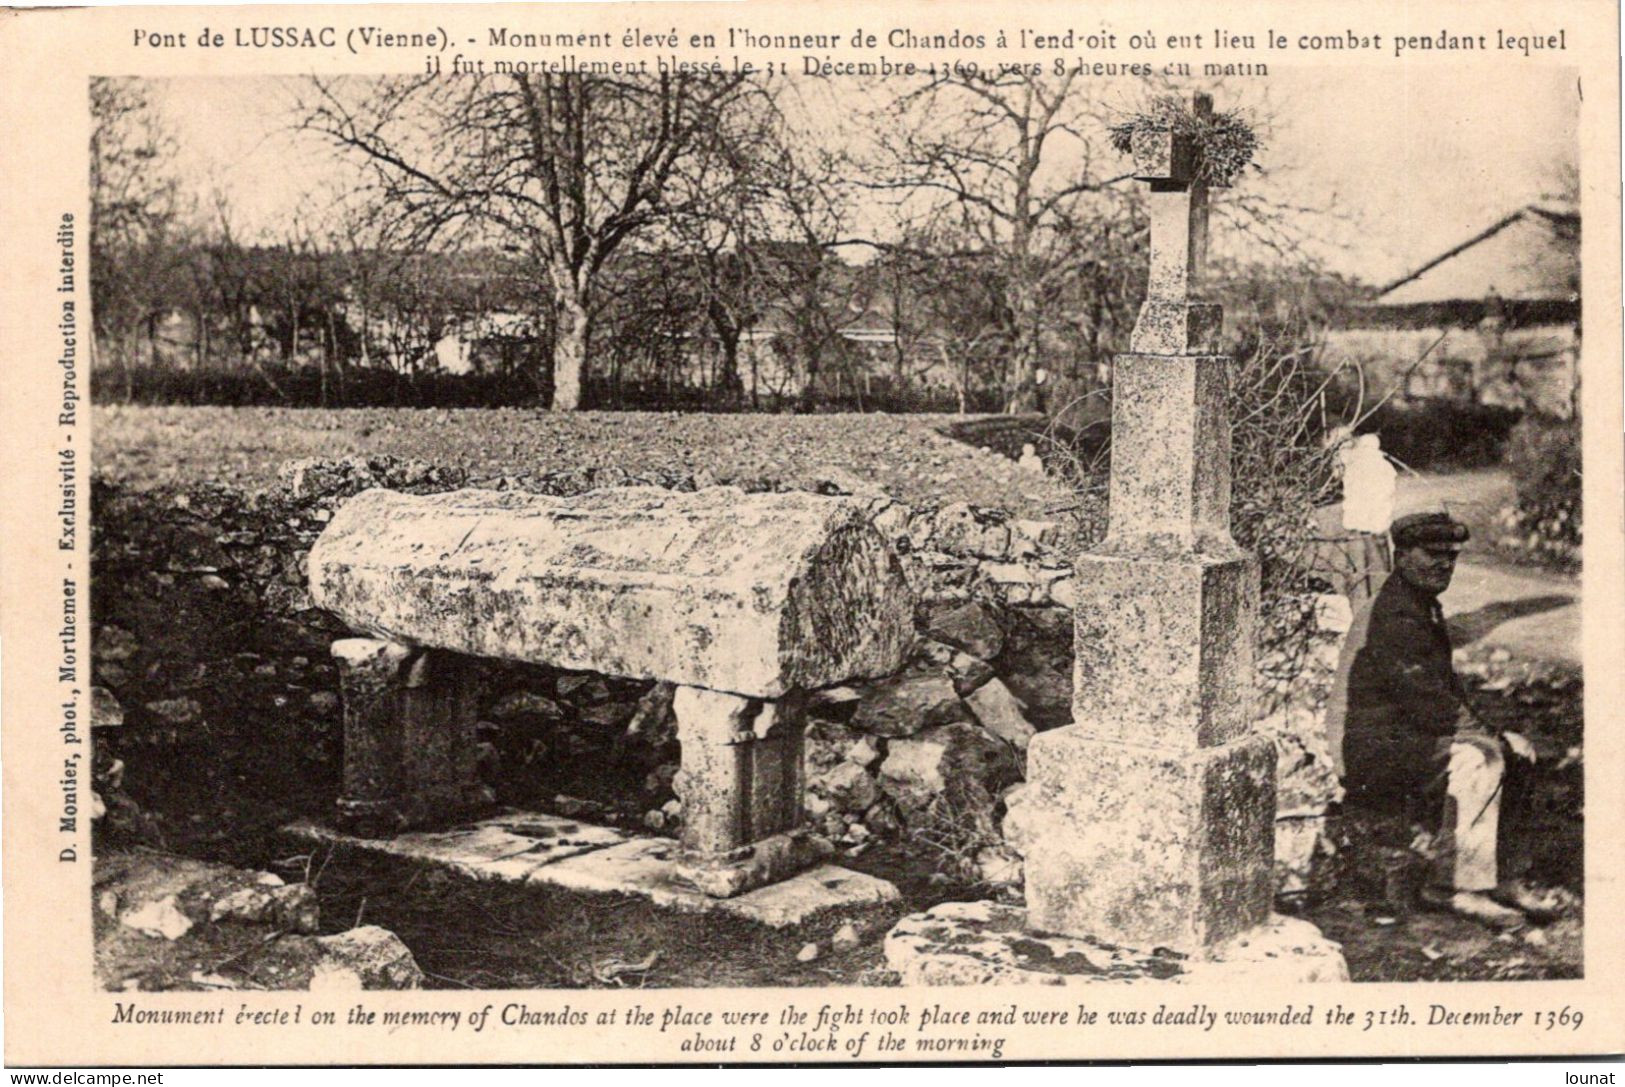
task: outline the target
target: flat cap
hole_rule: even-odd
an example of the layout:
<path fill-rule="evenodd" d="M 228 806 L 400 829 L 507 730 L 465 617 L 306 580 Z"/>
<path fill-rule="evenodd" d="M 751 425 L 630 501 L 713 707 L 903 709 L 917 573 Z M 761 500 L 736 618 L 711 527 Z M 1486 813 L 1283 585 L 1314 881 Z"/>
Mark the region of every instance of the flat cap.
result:
<path fill-rule="evenodd" d="M 1447 512 L 1436 511 L 1410 514 L 1395 519 L 1391 526 L 1392 540 L 1395 548 L 1420 547 L 1460 550 L 1470 534 L 1466 525 L 1453 519 Z"/>

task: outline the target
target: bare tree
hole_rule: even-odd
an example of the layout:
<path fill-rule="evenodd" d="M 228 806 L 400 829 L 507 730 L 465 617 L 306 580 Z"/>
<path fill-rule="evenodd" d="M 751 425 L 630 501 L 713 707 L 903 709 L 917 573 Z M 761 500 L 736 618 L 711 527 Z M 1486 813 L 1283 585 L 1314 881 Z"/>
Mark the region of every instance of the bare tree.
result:
<path fill-rule="evenodd" d="M 997 264 L 1005 298 L 995 312 L 1003 347 L 1005 399 L 1009 411 L 1030 411 L 1037 403 L 1037 376 L 1052 315 L 1069 306 L 1068 282 L 1099 223 L 1129 220 L 1135 198 L 1128 188 L 1113 185 L 1123 174 L 1117 157 L 1104 155 L 1105 107 L 1074 91 L 1072 74 L 1054 78 L 1015 72 L 946 72 L 897 97 L 889 108 L 877 188 L 908 193 L 935 235 L 958 233 L 965 250 L 979 252 Z"/>
<path fill-rule="evenodd" d="M 177 297 L 185 298 L 190 280 L 186 273 L 183 241 L 184 211 L 177 182 L 167 166 L 175 146 L 137 79 L 96 77 L 90 84 L 92 127 L 90 145 L 91 219 L 91 279 L 98 347 L 110 347 L 123 364 L 128 387 L 130 361 L 137 337 L 145 335 L 149 359 L 157 354 L 156 330 L 167 304 Z"/>
<path fill-rule="evenodd" d="M 532 258 L 555 315 L 553 408 L 570 411 L 580 404 L 599 277 L 609 259 L 628 241 L 652 233 L 680 200 L 691 198 L 701 187 L 681 181 L 706 172 L 725 113 L 749 90 L 745 77 L 678 74 L 621 77 L 538 74 L 456 79 L 313 80 L 304 125 L 358 156 L 370 171 L 377 194 L 415 237 L 427 240 L 458 229 L 517 247 Z"/>

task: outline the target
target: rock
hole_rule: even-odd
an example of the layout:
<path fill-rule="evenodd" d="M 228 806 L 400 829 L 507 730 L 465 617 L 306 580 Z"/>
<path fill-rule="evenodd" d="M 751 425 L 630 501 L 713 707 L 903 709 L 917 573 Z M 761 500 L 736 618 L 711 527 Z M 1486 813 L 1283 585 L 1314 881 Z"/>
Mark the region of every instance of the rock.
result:
<path fill-rule="evenodd" d="M 863 695 L 856 688 L 845 685 L 825 688 L 814 692 L 809 696 L 809 705 L 815 707 L 829 707 L 842 706 L 859 701 Z"/>
<path fill-rule="evenodd" d="M 1340 594 L 1323 594 L 1315 597 L 1315 627 L 1318 632 L 1330 635 L 1345 635 L 1351 628 L 1353 621 L 1353 613 L 1349 598 Z"/>
<path fill-rule="evenodd" d="M 975 860 L 978 873 L 983 882 L 996 885 L 1019 885 L 1023 878 L 1023 863 L 1021 857 L 1013 850 L 1005 846 L 988 846 L 978 851 Z"/>
<path fill-rule="evenodd" d="M 869 736 L 863 736 L 849 745 L 844 752 L 846 761 L 861 767 L 868 768 L 873 766 L 880 758 L 881 754 L 875 739 Z"/>
<path fill-rule="evenodd" d="M 313 889 L 304 883 L 281 886 L 262 884 L 241 888 L 214 901 L 209 914 L 211 922 L 228 921 L 271 924 L 288 931 L 311 934 L 319 930 L 319 900 Z"/>
<path fill-rule="evenodd" d="M 1274 740 L 1277 754 L 1277 814 L 1284 817 L 1319 815 L 1332 803 L 1342 799 L 1343 789 L 1333 766 L 1325 731 L 1324 713 L 1297 707 L 1270 714 L 1259 721 L 1258 731 Z"/>
<path fill-rule="evenodd" d="M 1068 609 L 1075 608 L 1077 601 L 1077 591 L 1075 579 L 1071 577 L 1061 577 L 1051 584 L 1049 592 L 1050 601 L 1055 605 Z"/>
<path fill-rule="evenodd" d="M 145 707 L 148 712 L 170 726 L 182 726 L 191 724 L 201 719 L 202 711 L 200 704 L 194 698 L 183 697 L 171 699 L 159 700 L 146 703 Z"/>
<path fill-rule="evenodd" d="M 964 700 L 984 728 L 1010 745 L 1019 753 L 1025 754 L 1028 743 L 1037 730 L 1024 716 L 1024 706 L 999 679 L 993 678 L 967 696 Z"/>
<path fill-rule="evenodd" d="M 864 814 L 864 825 L 874 834 L 886 837 L 896 837 L 903 829 L 903 824 L 890 800 L 881 799 Z"/>
<path fill-rule="evenodd" d="M 855 924 L 848 922 L 840 927 L 833 935 L 831 941 L 832 949 L 836 951 L 846 951 L 860 946 L 862 942 L 861 936 Z"/>
<path fill-rule="evenodd" d="M 1026 784 L 1022 783 L 1006 791 L 1003 800 L 1007 811 L 1001 823 L 1001 835 L 1006 845 L 1018 856 L 1024 856 L 1031 833 L 1031 822 L 1032 810 L 1029 805 L 1030 793 Z"/>
<path fill-rule="evenodd" d="M 989 661 L 998 656 L 1004 645 L 1004 632 L 987 607 L 980 602 L 973 601 L 955 606 L 932 608 L 923 627 L 931 637 L 983 661 Z"/>
<path fill-rule="evenodd" d="M 687 494 L 636 486 L 595 491 L 566 500 L 512 492 L 474 491 L 415 496 L 375 489 L 347 501 L 310 552 L 310 585 L 315 601 L 351 626 L 479 657 L 497 657 L 625 677 L 661 680 L 764 698 L 894 671 L 913 641 L 913 599 L 899 559 L 864 517 L 862 502 L 794 494 L 750 494 L 724 486 Z M 421 592 L 424 578 L 433 579 L 437 592 Z"/>
<path fill-rule="evenodd" d="M 308 699 L 311 710 L 323 716 L 331 716 L 336 715 L 342 710 L 340 696 L 335 692 L 326 690 L 318 690 L 310 692 Z"/>
<path fill-rule="evenodd" d="M 948 669 L 956 691 L 962 697 L 975 690 L 992 678 L 995 673 L 993 667 L 986 662 L 963 652 L 956 652 L 949 662 Z"/>
<path fill-rule="evenodd" d="M 846 495 L 866 497 L 871 499 L 886 497 L 879 485 L 861 478 L 845 468 L 835 465 L 823 465 L 809 472 L 798 480 L 799 488 L 823 495 Z"/>
<path fill-rule="evenodd" d="M 835 766 L 846 761 L 848 751 L 862 738 L 862 734 L 847 725 L 815 717 L 808 723 L 804 738 L 804 757 L 809 773 Z"/>
<path fill-rule="evenodd" d="M 269 980 L 269 988 L 327 991 L 420 989 L 425 978 L 409 950 L 396 935 L 378 926 L 365 926 L 334 935 L 321 937 L 296 936 L 274 942 L 251 964 L 254 977 Z"/>
<path fill-rule="evenodd" d="M 681 818 L 684 810 L 681 800 L 674 797 L 663 804 L 660 810 L 667 817 L 668 821 L 673 821 Z"/>
<path fill-rule="evenodd" d="M 646 811 L 643 817 L 643 823 L 647 828 L 657 831 L 665 829 L 667 820 L 664 812 L 658 809 Z"/>
<path fill-rule="evenodd" d="M 1060 671 L 1041 663 L 1031 663 L 1023 670 L 1007 670 L 1002 675 L 1002 680 L 1014 696 L 1022 702 L 1031 718 L 1042 720 L 1046 718 L 1056 723 L 1064 723 L 1070 719 L 1070 709 L 1073 690 L 1071 673 Z"/>
<path fill-rule="evenodd" d="M 110 690 L 102 686 L 92 686 L 91 691 L 91 728 L 120 727 L 124 722 L 123 708 Z"/>
<path fill-rule="evenodd" d="M 175 896 L 171 895 L 162 898 L 148 901 L 122 914 L 119 919 L 122 924 L 143 934 L 173 941 L 187 934 L 193 928 L 193 921 L 180 910 Z"/>
<path fill-rule="evenodd" d="M 93 654 L 96 661 L 120 662 L 129 660 L 139 649 L 139 642 L 132 633 L 120 627 L 109 624 L 97 628 L 94 635 Z"/>
<path fill-rule="evenodd" d="M 877 510 L 872 505 L 871 522 L 884 538 L 895 546 L 901 541 L 907 542 L 908 536 L 908 525 L 913 513 L 908 506 L 890 501 L 881 504 Z"/>
<path fill-rule="evenodd" d="M 1052 546 L 1060 542 L 1061 528 L 1057 522 L 1049 520 L 1019 519 L 1012 523 L 1013 530 L 1035 543 L 1045 546 Z"/>
<path fill-rule="evenodd" d="M 1274 837 L 1276 894 L 1281 895 L 1299 894 L 1308 890 L 1313 861 L 1324 832 L 1326 820 L 1323 815 L 1299 818 L 1284 818 L 1276 820 Z"/>
<path fill-rule="evenodd" d="M 632 704 L 612 702 L 602 702 L 577 710 L 576 717 L 579 722 L 585 724 L 597 731 L 623 731 L 629 735 L 634 734 L 636 706 Z"/>
<path fill-rule="evenodd" d="M 906 737 L 935 726 L 969 719 L 969 715 L 950 680 L 941 674 L 906 674 L 870 686 L 853 716 L 852 727 L 858 731 L 886 737 Z"/>
<path fill-rule="evenodd" d="M 663 743 L 675 734 L 676 724 L 673 710 L 676 688 L 673 683 L 657 682 L 639 698 L 631 718 L 627 723 L 626 732 L 629 737 L 641 737 L 653 743 Z"/>
<path fill-rule="evenodd" d="M 844 812 L 862 812 L 872 805 L 880 794 L 874 778 L 864 768 L 854 763 L 844 761 L 818 775 L 808 775 L 807 788 L 827 797 L 835 809 Z"/>
<path fill-rule="evenodd" d="M 1011 747 L 970 723 L 953 723 L 925 730 L 916 737 L 892 740 L 881 768 L 880 787 L 907 813 L 924 811 L 941 798 L 968 819 L 991 821 L 991 813 L 1001 789 L 1021 777 L 1021 770 Z"/>
<path fill-rule="evenodd" d="M 815 961 L 820 957 L 821 953 L 820 946 L 816 943 L 806 943 L 798 952 L 796 956 L 796 961 L 800 963 L 810 963 Z"/>
<path fill-rule="evenodd" d="M 492 706 L 491 716 L 499 720 L 509 720 L 523 716 L 538 716 L 550 720 L 558 720 L 564 716 L 563 711 L 556 702 L 532 691 L 526 690 L 515 690 L 503 696 Z"/>
<path fill-rule="evenodd" d="M 1028 587 L 1040 584 L 1041 580 L 1040 574 L 1025 564 L 1015 563 L 998 563 L 990 562 L 982 564 L 981 571 L 988 579 L 1003 587 Z"/>

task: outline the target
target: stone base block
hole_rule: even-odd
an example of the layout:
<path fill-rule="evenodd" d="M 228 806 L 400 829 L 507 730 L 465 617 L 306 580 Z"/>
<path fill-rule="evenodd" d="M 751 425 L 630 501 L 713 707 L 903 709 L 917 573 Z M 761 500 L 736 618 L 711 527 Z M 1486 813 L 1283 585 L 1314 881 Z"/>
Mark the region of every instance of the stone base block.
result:
<path fill-rule="evenodd" d="M 1253 726 L 1253 666 L 1258 572 L 1256 562 L 1237 553 L 1232 557 L 1193 555 L 1168 558 L 1095 554 L 1080 556 L 1076 567 L 1075 640 L 1073 722 L 1096 737 L 1185 750 L 1215 746 L 1245 735 Z"/>
<path fill-rule="evenodd" d="M 1185 753 L 1097 739 L 1077 725 L 1035 735 L 1028 756 L 1026 891 L 1033 931 L 1099 939 L 1118 945 L 1196 952 L 1214 946 L 1265 921 L 1273 896 L 1274 746 L 1266 737 L 1250 737 L 1217 747 Z"/>
<path fill-rule="evenodd" d="M 902 986 L 1017 984 L 1062 985 L 1156 981 L 1234 986 L 1349 981 L 1349 975 L 1340 945 L 1325 938 L 1313 924 L 1273 914 L 1266 921 L 1195 959 L 1160 949 L 1149 951 L 1114 945 L 1088 937 L 1052 937 L 1029 932 L 1027 910 L 988 902 L 947 903 L 902 919 L 887 936 L 884 947 L 888 967 L 900 974 Z"/>
<path fill-rule="evenodd" d="M 828 858 L 834 850 L 828 842 L 803 830 L 769 836 L 731 853 L 716 855 L 684 850 L 677 855 L 677 879 L 714 898 L 731 898 L 744 892 L 778 882 Z"/>
<path fill-rule="evenodd" d="M 360 838 L 309 822 L 293 823 L 283 831 L 298 839 L 436 865 L 472 878 L 549 886 L 584 893 L 637 895 L 663 909 L 692 914 L 720 913 L 776 928 L 795 926 L 817 917 L 869 911 L 897 901 L 900 894 L 891 882 L 823 863 L 777 882 L 722 899 L 697 889 L 683 878 L 680 845 L 669 838 L 631 838 L 620 831 L 544 814 L 507 811 L 495 817 L 443 831 L 405 833 L 389 839 Z"/>

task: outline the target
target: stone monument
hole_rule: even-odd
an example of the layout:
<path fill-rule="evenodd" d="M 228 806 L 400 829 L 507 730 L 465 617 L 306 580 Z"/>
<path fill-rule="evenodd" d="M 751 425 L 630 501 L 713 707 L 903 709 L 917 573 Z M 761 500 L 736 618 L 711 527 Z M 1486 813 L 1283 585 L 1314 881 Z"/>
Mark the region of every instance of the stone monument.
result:
<path fill-rule="evenodd" d="M 1266 920 L 1272 900 L 1275 753 L 1270 739 L 1254 733 L 1253 656 L 1258 598 L 1258 566 L 1230 537 L 1229 359 L 1216 354 L 1220 307 L 1191 298 L 1206 247 L 1208 201 L 1198 148 L 1179 132 L 1145 131 L 1135 135 L 1136 177 L 1150 184 L 1150 265 L 1147 294 L 1126 355 L 1119 356 L 1114 369 L 1109 529 L 1103 544 L 1077 560 L 1073 724 L 1035 738 L 1028 761 L 1031 802 L 1039 822 L 1027 858 L 1027 894 L 1032 927 L 1130 945 L 1199 951 Z M 1197 112 L 1212 112 L 1206 95 L 1196 99 Z"/>
<path fill-rule="evenodd" d="M 1150 255 L 1148 290 L 1127 353 L 1118 357 L 1114 371 L 1109 526 L 1103 543 L 1077 559 L 1073 723 L 1035 736 L 1029 745 L 1022 836 L 1027 907 L 1021 933 L 1063 937 L 1050 953 L 1063 958 L 1065 937 L 1087 942 L 1079 948 L 1164 949 L 1195 963 L 1265 958 L 1293 960 L 1297 979 L 1346 977 L 1340 953 L 1307 924 L 1272 917 L 1276 754 L 1271 740 L 1255 731 L 1253 660 L 1259 591 L 1257 562 L 1234 542 L 1230 530 L 1229 360 L 1217 353 L 1221 308 L 1194 296 L 1207 244 L 1208 182 L 1198 141 L 1191 133 L 1149 128 L 1132 134 L 1136 178 L 1149 183 Z M 984 971 L 932 955 L 926 915 L 901 923 L 887 949 L 907 982 L 1031 980 L 1045 971 L 983 947 L 984 957 L 1004 964 Z M 1009 913 L 983 909 L 983 943 L 1015 930 Z M 1193 105 L 1197 126 L 1213 112 L 1211 98 L 1198 94 Z M 1083 971 L 1067 981 L 1129 970 L 1120 954 L 1110 971 Z"/>

